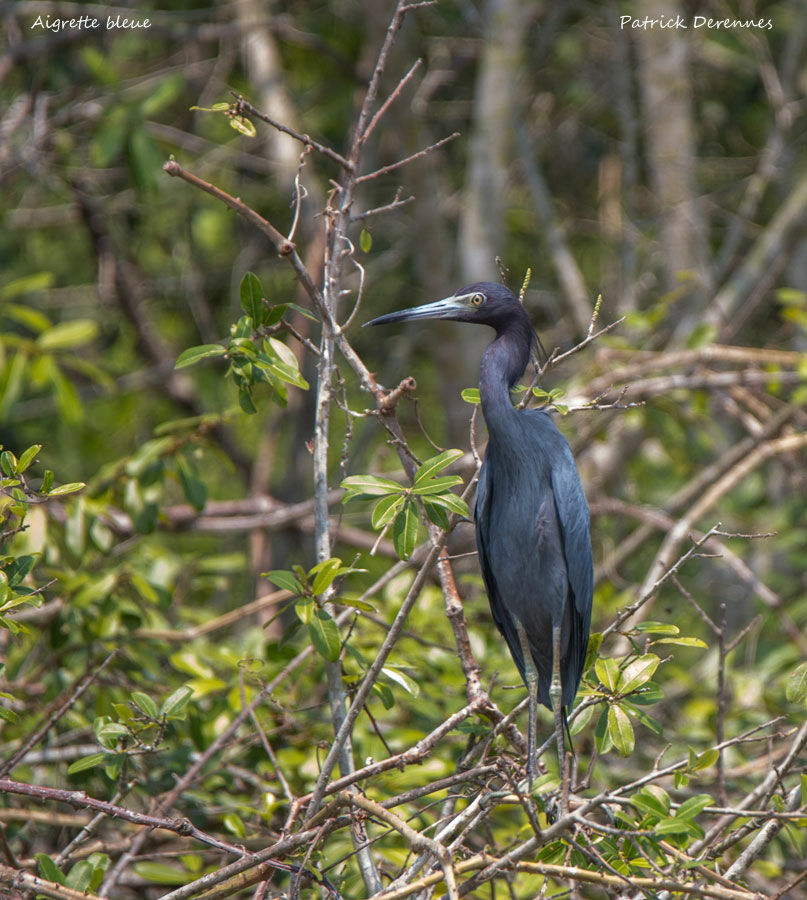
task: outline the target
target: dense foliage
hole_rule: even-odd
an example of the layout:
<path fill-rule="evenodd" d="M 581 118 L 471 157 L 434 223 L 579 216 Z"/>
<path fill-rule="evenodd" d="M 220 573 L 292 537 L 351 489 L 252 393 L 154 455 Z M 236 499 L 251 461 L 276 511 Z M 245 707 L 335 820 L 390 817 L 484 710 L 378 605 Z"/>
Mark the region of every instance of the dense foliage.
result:
<path fill-rule="evenodd" d="M 81 7 L 103 21 L 97 28 L 53 25 L 60 5 L 30 0 L 4 10 L 7 45 L 0 59 L 0 651 L 0 894 L 13 897 L 184 897 L 511 895 L 778 897 L 805 897 L 806 594 L 807 302 L 803 95 L 807 22 L 798 3 L 760 3 L 755 15 L 773 26 L 668 30 L 619 27 L 631 3 L 542 5 L 523 0 L 302 4 L 220 3 L 175 1 L 135 12 L 149 27 L 107 28 L 107 8 Z M 436 299 L 479 277 L 505 278 L 526 303 L 547 351 L 513 401 L 551 406 L 576 453 L 591 507 L 597 583 L 587 669 L 571 725 L 575 748 L 569 815 L 560 814 L 557 761 L 549 738 L 531 795 L 524 778 L 525 691 L 486 607 L 469 518 L 485 434 L 475 384 L 480 335 L 450 322 L 369 333 L 359 326 L 375 314 Z M 552 733 L 549 713 L 539 720 L 539 742 Z"/>

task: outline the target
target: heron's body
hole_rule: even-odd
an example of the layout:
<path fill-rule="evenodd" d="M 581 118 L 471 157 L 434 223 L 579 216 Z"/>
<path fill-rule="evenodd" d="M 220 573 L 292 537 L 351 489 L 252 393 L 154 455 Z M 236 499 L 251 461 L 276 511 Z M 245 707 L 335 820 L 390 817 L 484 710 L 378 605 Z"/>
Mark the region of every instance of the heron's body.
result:
<path fill-rule="evenodd" d="M 490 437 L 477 488 L 475 517 L 479 559 L 494 621 L 504 637 L 530 695 L 530 721 L 528 771 L 532 778 L 534 717 L 536 700 L 553 710 L 559 753 L 563 757 L 563 721 L 574 700 L 583 672 L 589 633 L 593 587 L 593 576 L 588 507 L 570 447 L 546 411 L 514 409 L 509 392 L 528 364 L 534 335 L 527 313 L 516 297 L 501 285 L 479 282 L 440 302 L 382 316 L 369 325 L 420 318 L 444 318 L 490 325 L 497 335 L 482 356 L 479 380 L 481 404 Z"/>
<path fill-rule="evenodd" d="M 494 621 L 506 640 L 520 674 L 525 677 L 524 657 L 515 622 L 522 623 L 538 675 L 537 700 L 552 710 L 549 692 L 553 668 L 553 625 L 560 625 L 560 668 L 563 710 L 571 709 L 583 671 L 590 625 L 591 597 L 593 591 L 588 508 L 571 450 L 549 414 L 540 410 L 516 410 L 509 401 L 509 389 L 523 370 L 514 365 L 512 383 L 503 379 L 501 367 L 487 365 L 491 354 L 501 352 L 497 344 L 509 341 L 506 331 L 485 352 L 480 372 L 480 386 L 483 410 L 490 437 L 478 484 L 475 514 L 479 557 Z"/>

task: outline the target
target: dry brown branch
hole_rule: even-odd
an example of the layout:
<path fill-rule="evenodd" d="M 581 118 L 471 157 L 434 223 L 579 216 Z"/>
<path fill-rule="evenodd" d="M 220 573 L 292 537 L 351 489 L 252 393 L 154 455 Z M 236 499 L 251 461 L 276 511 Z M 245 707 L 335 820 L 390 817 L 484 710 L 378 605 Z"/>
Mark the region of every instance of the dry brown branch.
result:
<path fill-rule="evenodd" d="M 678 521 L 662 543 L 639 591 L 640 596 L 645 596 L 667 567 L 677 548 L 698 521 L 710 512 L 723 496 L 751 472 L 767 460 L 777 455 L 800 450 L 807 446 L 807 434 L 794 434 L 770 440 L 758 446 L 717 481 L 707 488 Z"/>
<path fill-rule="evenodd" d="M 239 94 L 232 92 L 236 99 L 235 114 L 254 117 L 268 124 L 280 132 L 288 135 L 301 143 L 306 147 L 310 147 L 319 153 L 335 162 L 347 171 L 351 171 L 351 164 L 340 154 L 331 148 L 312 139 L 309 135 L 300 133 L 274 119 L 266 114 L 259 111 Z"/>
<path fill-rule="evenodd" d="M 40 877 L 24 871 L 12 868 L 0 863 L 0 884 L 11 891 L 35 892 L 36 895 L 49 897 L 58 900 L 102 900 L 99 896 L 90 892 L 80 891 L 54 882 L 48 881 Z"/>

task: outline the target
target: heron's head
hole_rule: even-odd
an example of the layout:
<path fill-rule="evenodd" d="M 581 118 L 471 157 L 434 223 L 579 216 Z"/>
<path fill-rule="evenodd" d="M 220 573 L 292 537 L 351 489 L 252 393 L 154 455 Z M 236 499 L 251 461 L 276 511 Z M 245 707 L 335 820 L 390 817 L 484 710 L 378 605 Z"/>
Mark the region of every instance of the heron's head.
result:
<path fill-rule="evenodd" d="M 499 331 L 511 323 L 526 324 L 529 329 L 529 317 L 517 297 L 505 286 L 491 282 L 478 282 L 463 288 L 451 296 L 435 302 L 424 305 L 392 312 L 369 321 L 365 325 L 377 325 L 421 319 L 438 319 L 459 321 L 489 325 Z"/>

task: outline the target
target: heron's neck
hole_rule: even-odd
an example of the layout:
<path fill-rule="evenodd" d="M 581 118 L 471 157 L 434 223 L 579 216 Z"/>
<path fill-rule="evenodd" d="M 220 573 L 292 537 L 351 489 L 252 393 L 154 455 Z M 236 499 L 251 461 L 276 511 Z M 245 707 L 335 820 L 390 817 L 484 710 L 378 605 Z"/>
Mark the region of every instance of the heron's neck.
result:
<path fill-rule="evenodd" d="M 485 350 L 481 358 L 479 383 L 481 404 L 489 432 L 493 434 L 510 416 L 517 414 L 512 405 L 510 398 L 510 388 L 515 384 L 527 365 L 532 337 L 531 328 L 527 320 L 526 324 L 519 322 L 512 323 L 500 331 L 495 339 Z"/>

